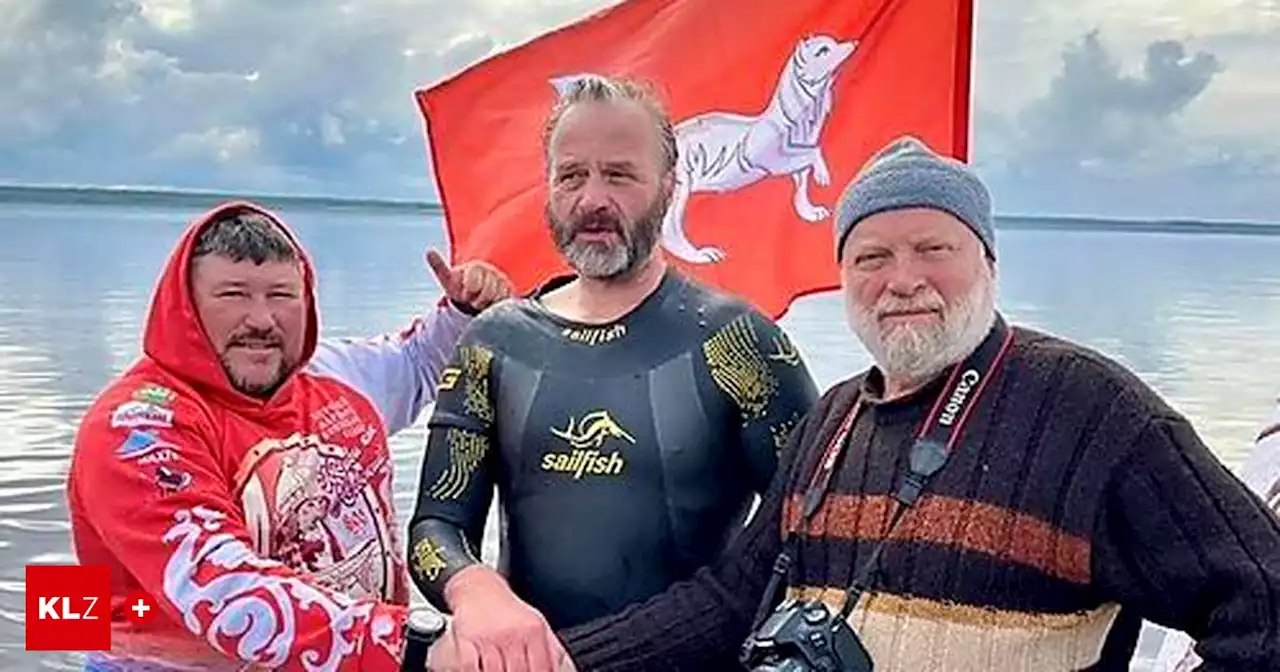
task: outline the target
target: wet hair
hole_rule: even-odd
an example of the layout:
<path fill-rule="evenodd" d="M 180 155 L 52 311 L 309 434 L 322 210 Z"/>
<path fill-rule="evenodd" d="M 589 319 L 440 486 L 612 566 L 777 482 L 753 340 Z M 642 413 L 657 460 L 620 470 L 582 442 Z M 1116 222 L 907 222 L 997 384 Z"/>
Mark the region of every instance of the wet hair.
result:
<path fill-rule="evenodd" d="M 299 255 L 293 244 L 269 218 L 259 213 L 248 210 L 236 210 L 219 216 L 204 227 L 197 239 L 192 255 L 193 259 L 212 254 L 225 257 L 236 263 L 247 259 L 259 264 L 269 261 L 283 262 L 299 260 Z"/>
<path fill-rule="evenodd" d="M 651 86 L 636 79 L 595 75 L 583 75 L 573 79 L 559 97 L 544 124 L 542 137 L 545 161 L 550 165 L 551 142 L 555 132 L 564 117 L 573 106 L 583 103 L 631 103 L 639 105 L 651 119 L 660 143 L 659 148 L 663 173 L 674 169 L 677 158 L 677 146 L 672 122 L 668 114 Z"/>

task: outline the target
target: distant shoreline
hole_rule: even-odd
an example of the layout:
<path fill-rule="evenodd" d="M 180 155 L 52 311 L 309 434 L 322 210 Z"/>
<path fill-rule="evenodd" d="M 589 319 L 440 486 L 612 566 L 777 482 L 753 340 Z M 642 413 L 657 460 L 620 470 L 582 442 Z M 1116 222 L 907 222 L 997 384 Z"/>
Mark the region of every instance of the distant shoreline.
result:
<path fill-rule="evenodd" d="M 425 201 L 298 195 L 239 193 L 212 191 L 97 187 L 4 185 L 0 184 L 0 204 L 65 205 L 90 205 L 136 207 L 208 208 L 230 199 L 251 200 L 268 208 L 319 209 L 344 209 L 370 212 L 439 214 L 443 211 L 439 204 Z"/>
<path fill-rule="evenodd" d="M 248 199 L 274 209 L 305 209 L 342 210 L 391 214 L 443 214 L 440 203 L 425 201 L 298 195 L 240 193 L 170 189 L 121 187 L 0 185 L 0 204 L 70 206 L 92 205 L 103 206 L 202 209 L 233 198 Z M 1077 215 L 1041 215 L 999 214 L 996 228 L 1008 230 L 1055 230 L 1229 235 L 1280 235 L 1280 222 L 1259 222 L 1220 220 L 1154 219 L 1146 220 Z"/>

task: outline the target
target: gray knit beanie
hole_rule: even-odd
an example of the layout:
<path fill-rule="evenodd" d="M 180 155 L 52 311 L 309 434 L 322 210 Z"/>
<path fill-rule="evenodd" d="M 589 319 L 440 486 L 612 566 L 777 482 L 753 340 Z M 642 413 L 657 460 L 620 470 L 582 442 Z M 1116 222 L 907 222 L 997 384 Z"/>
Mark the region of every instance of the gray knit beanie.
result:
<path fill-rule="evenodd" d="M 835 222 L 835 232 L 837 261 L 842 257 L 844 243 L 855 225 L 867 217 L 880 212 L 915 207 L 935 208 L 949 213 L 968 225 L 981 241 L 989 258 L 995 259 L 995 236 L 990 195 L 982 181 L 967 165 L 953 158 L 939 155 L 916 137 L 904 136 L 892 142 L 869 160 L 845 190 L 838 205 Z"/>

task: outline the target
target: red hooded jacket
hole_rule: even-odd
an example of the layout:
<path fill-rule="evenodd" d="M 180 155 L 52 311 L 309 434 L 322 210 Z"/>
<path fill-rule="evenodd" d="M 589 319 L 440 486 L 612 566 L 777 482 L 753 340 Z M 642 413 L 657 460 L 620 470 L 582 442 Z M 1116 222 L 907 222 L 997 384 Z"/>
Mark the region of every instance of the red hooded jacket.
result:
<path fill-rule="evenodd" d="M 446 303 L 402 333 L 367 340 L 319 341 L 314 268 L 288 229 L 273 214 L 246 203 L 229 203 L 205 214 L 185 231 L 160 278 L 146 324 L 142 358 L 104 390 L 87 411 L 75 441 L 67 487 L 74 547 L 81 565 L 110 565 L 112 579 L 113 665 L 125 660 L 204 665 L 206 669 L 244 669 L 247 663 L 280 670 L 397 670 L 409 589 L 392 497 L 392 466 L 386 437 L 411 424 L 434 396 L 435 385 L 468 318 Z M 232 207 L 247 207 L 276 221 L 302 253 L 308 310 L 303 366 L 268 400 L 253 399 L 234 390 L 201 326 L 191 297 L 187 268 L 201 226 Z M 159 605 L 159 616 L 140 626 L 125 618 L 139 591 Z"/>

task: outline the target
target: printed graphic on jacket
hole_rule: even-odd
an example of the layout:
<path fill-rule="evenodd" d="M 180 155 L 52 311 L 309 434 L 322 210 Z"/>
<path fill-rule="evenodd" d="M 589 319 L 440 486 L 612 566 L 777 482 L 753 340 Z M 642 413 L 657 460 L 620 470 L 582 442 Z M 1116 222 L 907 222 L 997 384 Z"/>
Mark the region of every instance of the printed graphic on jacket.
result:
<path fill-rule="evenodd" d="M 325 442 L 315 435 L 294 434 L 284 440 L 263 440 L 250 451 L 250 459 L 256 461 L 241 493 L 247 524 L 259 553 L 311 573 L 326 586 L 354 597 L 390 597 L 392 579 L 401 570 L 394 537 L 386 522 L 394 518 L 382 509 L 391 499 L 389 488 L 390 466 L 384 453 L 365 463 L 359 445 L 348 447 Z"/>

